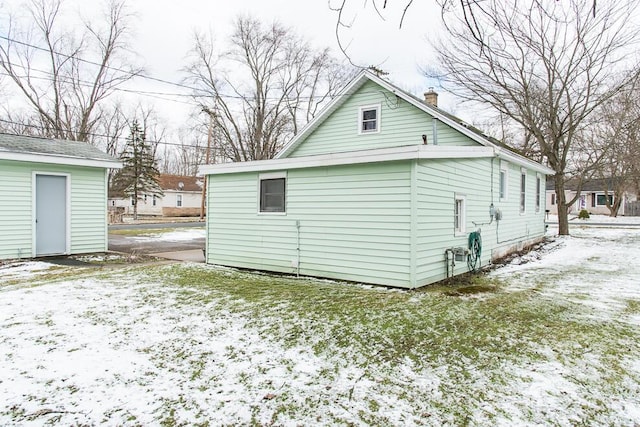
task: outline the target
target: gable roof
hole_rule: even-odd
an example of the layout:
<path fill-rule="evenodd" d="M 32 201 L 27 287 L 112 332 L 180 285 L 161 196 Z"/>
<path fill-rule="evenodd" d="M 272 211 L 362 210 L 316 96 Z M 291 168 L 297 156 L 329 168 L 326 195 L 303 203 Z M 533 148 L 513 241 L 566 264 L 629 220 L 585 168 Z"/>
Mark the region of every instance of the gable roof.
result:
<path fill-rule="evenodd" d="M 203 183 L 199 178 L 191 176 L 187 176 L 164 174 L 158 175 L 158 182 L 162 190 L 169 191 L 187 191 L 200 192 L 202 191 Z"/>
<path fill-rule="evenodd" d="M 623 178 L 613 177 L 611 178 L 595 178 L 583 182 L 581 190 L 583 192 L 604 192 L 605 186 L 607 190 L 612 192 L 617 181 Z M 565 182 L 565 190 L 572 191 L 576 191 L 579 183 L 578 179 L 570 179 Z M 546 191 L 555 190 L 555 184 L 553 180 L 548 180 L 546 186 Z"/>
<path fill-rule="evenodd" d="M 9 160 L 55 164 L 111 168 L 122 168 L 121 162 L 88 143 L 84 142 L 46 138 L 0 133 L 0 160 Z"/>
<path fill-rule="evenodd" d="M 359 89 L 368 81 L 373 82 L 410 104 L 468 137 L 483 146 L 493 148 L 497 156 L 522 166 L 528 167 L 545 174 L 554 174 L 553 170 L 541 164 L 516 153 L 499 141 L 486 135 L 481 131 L 439 108 L 429 104 L 385 80 L 378 77 L 374 74 L 367 70 L 363 70 L 315 117 L 276 155 L 275 159 L 287 158 L 306 138 L 326 120 Z"/>

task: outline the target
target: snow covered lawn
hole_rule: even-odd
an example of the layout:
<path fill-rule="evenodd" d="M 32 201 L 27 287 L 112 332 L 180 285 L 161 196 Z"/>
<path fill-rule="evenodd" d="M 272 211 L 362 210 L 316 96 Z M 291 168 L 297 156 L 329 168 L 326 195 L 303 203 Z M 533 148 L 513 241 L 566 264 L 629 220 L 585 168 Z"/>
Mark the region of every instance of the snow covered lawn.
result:
<path fill-rule="evenodd" d="M 520 258 L 519 262 L 455 287 L 431 287 L 416 293 L 339 283 L 268 276 L 194 264 L 111 267 L 55 267 L 39 262 L 0 266 L 0 425 L 98 425 L 448 425 L 638 425 L 640 414 L 640 230 L 573 228 L 573 237 L 557 239 L 540 251 Z"/>

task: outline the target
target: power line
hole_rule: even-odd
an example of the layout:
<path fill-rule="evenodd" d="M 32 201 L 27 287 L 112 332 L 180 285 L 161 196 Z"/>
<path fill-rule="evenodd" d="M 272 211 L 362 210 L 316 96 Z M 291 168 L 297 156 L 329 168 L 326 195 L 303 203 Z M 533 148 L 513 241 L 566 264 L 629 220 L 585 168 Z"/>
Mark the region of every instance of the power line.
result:
<path fill-rule="evenodd" d="M 140 77 L 167 84 L 192 90 L 198 90 L 194 88 L 186 85 L 157 78 L 151 76 L 147 76 L 118 68 L 101 64 L 96 62 L 84 59 L 78 56 L 72 56 L 55 51 L 18 40 L 6 36 L 0 35 L 0 38 L 10 42 L 20 44 L 31 48 L 49 53 L 53 53 L 70 59 L 75 59 L 81 62 L 111 70 L 126 74 L 132 77 Z"/>
<path fill-rule="evenodd" d="M 81 62 L 126 74 L 134 78 L 140 78 L 158 82 L 193 91 L 196 93 L 191 95 L 185 94 L 160 92 L 154 94 L 166 96 L 195 97 L 214 98 L 218 97 L 211 94 L 205 94 L 201 93 L 199 88 L 158 78 L 143 74 L 133 72 L 110 66 L 105 65 L 92 61 L 84 59 L 78 56 L 72 56 L 25 42 L 6 36 L 0 35 L 0 39 L 26 46 L 37 50 L 62 56 L 69 59 L 75 59 Z M 240 95 L 220 94 L 219 98 L 244 99 L 255 98 Z M 324 99 L 324 95 L 316 95 L 310 96 L 298 97 L 302 100 L 308 100 L 316 98 Z M 144 91 L 128 90 L 115 88 L 115 90 L 125 91 L 145 95 Z M 31 68 L 32 70 L 48 74 L 53 77 L 53 73 L 46 71 Z M 281 99 L 281 97 L 268 97 L 265 99 Z M 25 69 L 27 68 L 19 64 L 11 64 Z"/>
<path fill-rule="evenodd" d="M 146 142 L 157 145 L 162 145 L 173 146 L 182 148 L 205 149 L 207 147 L 202 147 L 191 145 L 187 145 L 162 141 L 157 141 L 153 140 L 145 139 Z M 3 119 L 0 118 L 0 122 L 3 122 L 8 124 L 20 126 L 37 129 L 44 131 L 47 129 L 43 126 L 21 123 Z M 85 133 L 89 136 L 105 138 L 110 139 L 116 139 L 122 141 L 127 141 L 127 137 L 107 135 L 92 132 L 90 133 Z M 12 133 L 15 135 L 19 135 L 20 134 Z"/>

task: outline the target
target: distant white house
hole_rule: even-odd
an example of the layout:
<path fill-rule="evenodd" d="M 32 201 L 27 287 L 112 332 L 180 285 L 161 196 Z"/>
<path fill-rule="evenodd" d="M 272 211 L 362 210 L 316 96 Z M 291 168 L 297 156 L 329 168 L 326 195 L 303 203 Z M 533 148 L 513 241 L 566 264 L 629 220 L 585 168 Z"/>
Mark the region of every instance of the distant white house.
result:
<path fill-rule="evenodd" d="M 604 180 L 596 179 L 583 183 L 580 195 L 574 203 L 569 208 L 569 213 L 577 213 L 585 208 L 590 214 L 610 215 L 610 211 L 607 205 L 607 197 L 611 206 L 615 199 L 612 186 Z M 553 180 L 548 180 L 546 184 L 546 205 L 550 214 L 557 214 L 557 197 L 554 186 Z M 630 192 L 625 192 L 617 215 L 628 215 L 625 211 L 627 204 L 638 200 L 637 195 Z M 575 182 L 570 181 L 566 183 L 565 198 L 569 200 L 576 196 L 577 187 Z M 607 194 L 605 194 L 604 188 L 607 188 Z"/>
<path fill-rule="evenodd" d="M 143 199 L 138 201 L 138 205 L 137 209 L 138 215 L 159 216 L 174 216 L 178 217 L 189 216 L 199 216 L 201 207 L 203 181 L 196 177 L 163 174 L 159 176 L 158 181 L 164 193 L 163 197 L 148 195 L 143 196 Z M 108 202 L 109 209 L 114 210 L 119 209 L 124 215 L 133 214 L 133 209 L 135 202 L 132 197 L 117 197 L 119 196 L 111 193 Z"/>

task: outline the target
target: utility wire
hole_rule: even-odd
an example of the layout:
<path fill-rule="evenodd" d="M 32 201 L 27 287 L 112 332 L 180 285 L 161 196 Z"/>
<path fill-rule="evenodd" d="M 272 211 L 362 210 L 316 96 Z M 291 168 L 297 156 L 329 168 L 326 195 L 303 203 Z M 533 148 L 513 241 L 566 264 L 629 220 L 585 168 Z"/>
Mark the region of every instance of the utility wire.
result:
<path fill-rule="evenodd" d="M 160 145 L 174 146 L 182 148 L 187 148 L 200 149 L 205 150 L 206 146 L 201 147 L 192 145 L 186 145 L 178 143 L 175 143 L 145 139 L 145 141 L 151 144 Z M 0 118 L 0 122 L 9 124 L 14 125 L 37 129 L 44 131 L 46 128 L 42 126 L 22 123 L 12 121 L 3 119 Z M 92 132 L 86 134 L 90 136 L 111 139 L 116 139 L 122 141 L 127 141 L 127 137 L 108 135 L 101 134 Z M 7 134 L 7 129 L 2 132 Z M 14 133 L 13 133 L 15 135 L 19 135 Z"/>
<path fill-rule="evenodd" d="M 196 94 L 190 94 L 160 92 L 156 95 L 170 96 L 216 98 L 217 96 L 210 94 L 205 94 L 201 93 L 201 89 L 195 87 L 158 78 L 143 74 L 133 72 L 110 66 L 106 66 L 96 62 L 84 59 L 78 56 L 72 56 L 55 51 L 25 42 L 6 36 L 0 35 L 0 39 L 4 39 L 10 42 L 26 46 L 37 50 L 62 56 L 69 59 L 75 59 L 81 62 L 96 66 L 103 67 L 107 69 L 129 75 L 135 78 L 140 78 L 158 82 L 190 90 Z M 219 94 L 220 98 L 242 99 L 255 98 L 240 95 Z M 316 98 L 323 98 L 323 95 L 310 96 L 300 97 L 301 100 L 308 100 Z M 144 91 L 115 89 L 144 95 Z M 31 70 L 41 72 L 53 76 L 52 72 L 31 68 Z M 26 70 L 27 68 L 19 64 L 11 64 L 17 66 Z M 280 97 L 269 97 L 266 99 L 280 99 Z"/>

